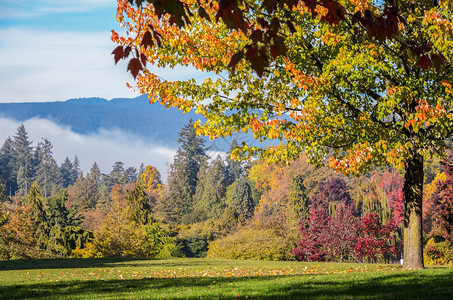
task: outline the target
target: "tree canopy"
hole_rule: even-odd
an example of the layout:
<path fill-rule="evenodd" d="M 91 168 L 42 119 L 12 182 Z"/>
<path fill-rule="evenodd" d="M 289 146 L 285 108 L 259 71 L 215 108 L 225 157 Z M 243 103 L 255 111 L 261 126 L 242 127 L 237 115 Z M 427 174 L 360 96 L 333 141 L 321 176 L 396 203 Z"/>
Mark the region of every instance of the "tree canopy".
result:
<path fill-rule="evenodd" d="M 405 168 L 404 198 L 405 202 L 404 247 L 406 268 L 423 268 L 421 214 L 422 212 L 423 158 L 433 154 L 442 155 L 453 129 L 452 98 L 451 94 L 453 47 L 453 15 L 450 1 L 413 1 L 319 0 L 204 1 L 176 0 L 154 1 L 119 1 L 117 19 L 126 27 L 127 35 L 121 37 L 114 31 L 111 39 L 120 44 L 113 52 L 115 61 L 130 57 L 128 69 L 137 80 L 139 90 L 150 95 L 150 101 L 185 110 L 196 109 L 207 121 L 196 121 L 197 133 L 214 138 L 230 135 L 236 131 L 251 131 L 257 140 L 273 139 L 279 146 L 266 148 L 244 143 L 231 154 L 238 159 L 259 155 L 271 161 L 288 161 L 305 152 L 312 163 L 324 164 L 327 157 L 329 166 L 344 173 L 356 175 L 369 169 L 371 165 L 393 164 Z M 193 79 L 182 81 L 168 81 L 146 68 L 146 62 L 161 67 L 188 66 L 215 74 L 200 83 Z"/>

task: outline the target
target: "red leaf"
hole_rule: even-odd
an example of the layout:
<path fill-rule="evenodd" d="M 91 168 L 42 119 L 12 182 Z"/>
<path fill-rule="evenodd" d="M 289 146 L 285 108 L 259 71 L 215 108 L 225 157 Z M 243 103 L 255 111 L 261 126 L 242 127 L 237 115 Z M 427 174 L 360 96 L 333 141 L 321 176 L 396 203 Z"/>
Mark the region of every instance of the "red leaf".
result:
<path fill-rule="evenodd" d="M 152 47 L 154 43 L 152 37 L 152 35 L 150 31 L 146 31 L 143 36 L 141 43 L 142 46 L 146 49 L 148 47 Z"/>
<path fill-rule="evenodd" d="M 139 59 L 137 58 L 132 58 L 129 62 L 127 69 L 129 71 L 130 71 L 134 78 L 135 79 L 140 71 L 141 69 L 142 71 L 142 66 Z"/>
<path fill-rule="evenodd" d="M 431 60 L 428 55 L 425 54 L 419 59 L 417 63 L 423 70 L 427 70 L 428 68 L 432 66 L 432 64 Z"/>
<path fill-rule="evenodd" d="M 303 1 L 306 6 L 311 12 L 314 17 L 316 14 L 315 10 L 317 3 L 317 1 L 315 0 L 303 0 Z"/>
<path fill-rule="evenodd" d="M 258 29 L 254 30 L 250 36 L 250 37 L 252 40 L 254 44 L 258 44 L 257 43 L 262 41 L 263 38 L 262 31 Z"/>
<path fill-rule="evenodd" d="M 276 46 L 275 45 L 271 45 L 270 48 L 270 52 L 273 58 L 276 59 L 280 54 Z"/>
<path fill-rule="evenodd" d="M 118 61 L 123 58 L 123 46 L 119 46 L 117 47 L 113 50 L 112 55 L 114 55 L 114 59 L 116 65 Z"/>
<path fill-rule="evenodd" d="M 291 21 L 287 21 L 287 24 L 289 29 L 291 33 L 295 33 L 297 31 L 295 27 Z"/>
<path fill-rule="evenodd" d="M 276 7 L 276 5 L 277 1 L 275 0 L 265 0 L 267 1 L 263 1 L 262 7 L 264 7 L 268 13 L 272 13 Z"/>
<path fill-rule="evenodd" d="M 147 58 L 142 52 L 140 55 L 140 60 L 143 66 L 146 66 Z"/>
<path fill-rule="evenodd" d="M 439 54 L 431 54 L 431 60 L 433 64 L 434 68 L 435 66 L 436 71 L 439 71 L 442 66 L 446 60 L 446 58 L 441 53 Z"/>
<path fill-rule="evenodd" d="M 129 55 L 132 49 L 129 45 L 128 47 L 125 48 L 123 54 L 123 58 L 127 58 Z"/>
<path fill-rule="evenodd" d="M 211 21 L 210 16 L 209 16 L 204 8 L 200 6 L 198 12 L 199 16 L 209 21 Z"/>
<path fill-rule="evenodd" d="M 244 52 L 236 52 L 231 58 L 228 67 L 233 69 L 231 70 L 234 72 L 236 66 L 242 58 L 244 54 L 242 53 Z"/>
<path fill-rule="evenodd" d="M 340 19 L 344 19 L 345 15 L 345 10 L 343 6 L 338 2 L 333 0 L 326 0 L 324 3 L 325 7 L 329 10 L 328 11 L 327 15 L 322 18 L 331 24 L 338 24 L 340 20 Z"/>
<path fill-rule="evenodd" d="M 269 24 L 264 18 L 260 17 L 261 18 L 257 18 L 257 22 L 264 28 L 266 28 L 270 25 Z"/>

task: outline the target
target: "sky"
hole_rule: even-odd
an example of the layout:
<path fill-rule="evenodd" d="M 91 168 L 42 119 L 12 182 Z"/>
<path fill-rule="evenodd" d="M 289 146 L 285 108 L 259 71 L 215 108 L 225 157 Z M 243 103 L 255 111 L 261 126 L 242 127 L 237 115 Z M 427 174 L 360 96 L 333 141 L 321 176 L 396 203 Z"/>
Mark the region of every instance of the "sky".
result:
<path fill-rule="evenodd" d="M 35 102 L 62 101 L 70 98 L 91 97 L 95 96 L 109 99 L 117 97 L 133 97 L 138 95 L 130 92 L 125 82 L 133 82 L 132 78 L 126 71 L 126 62 L 121 62 L 115 66 L 111 53 L 116 46 L 110 39 L 110 30 L 121 30 L 116 18 L 116 0 L 39 0 L 35 1 L 23 0 L 0 0 L 0 102 Z"/>
<path fill-rule="evenodd" d="M 118 98 L 131 98 L 139 95 L 126 88 L 126 82 L 133 84 L 133 77 L 126 72 L 127 62 L 122 60 L 115 66 L 111 53 L 116 46 L 110 39 L 110 30 L 122 31 L 116 19 L 116 0 L 0 0 L 0 103 L 15 102 L 38 102 L 63 101 L 71 98 L 98 97 L 107 99 Z M 103 172 L 108 172 L 115 161 L 123 161 L 126 166 L 138 167 L 141 162 L 156 166 L 161 173 L 166 173 L 165 165 L 172 160 L 175 150 L 164 147 L 117 131 L 113 132 L 102 130 L 91 136 L 79 135 L 66 128 L 42 119 L 26 121 L 25 126 L 32 140 L 36 143 L 46 137 L 54 146 L 54 155 L 60 165 L 67 154 L 71 159 L 76 153 L 85 171 L 96 161 Z M 12 120 L 0 120 L 0 144 L 8 136 L 12 136 L 20 124 Z M 192 75 L 190 68 L 175 70 L 156 70 L 160 76 L 167 79 L 178 79 Z"/>

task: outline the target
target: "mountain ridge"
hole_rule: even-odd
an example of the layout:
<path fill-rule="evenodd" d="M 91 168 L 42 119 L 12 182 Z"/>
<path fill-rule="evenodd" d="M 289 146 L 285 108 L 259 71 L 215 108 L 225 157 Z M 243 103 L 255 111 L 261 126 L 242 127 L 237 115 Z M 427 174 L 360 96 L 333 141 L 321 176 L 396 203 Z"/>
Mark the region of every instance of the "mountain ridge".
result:
<path fill-rule="evenodd" d="M 0 103 L 0 117 L 12 119 L 21 122 L 34 118 L 41 118 L 50 120 L 60 125 L 69 126 L 72 131 L 81 134 L 88 134 L 95 133 L 102 129 L 112 130 L 117 129 L 140 136 L 146 140 L 156 142 L 173 147 L 177 145 L 178 134 L 182 127 L 188 123 L 190 119 L 201 119 L 195 113 L 189 112 L 184 114 L 175 108 L 167 108 L 157 103 L 151 105 L 146 95 L 142 95 L 134 98 L 114 98 L 110 100 L 98 97 L 69 99 L 65 101 L 47 102 L 5 103 Z"/>

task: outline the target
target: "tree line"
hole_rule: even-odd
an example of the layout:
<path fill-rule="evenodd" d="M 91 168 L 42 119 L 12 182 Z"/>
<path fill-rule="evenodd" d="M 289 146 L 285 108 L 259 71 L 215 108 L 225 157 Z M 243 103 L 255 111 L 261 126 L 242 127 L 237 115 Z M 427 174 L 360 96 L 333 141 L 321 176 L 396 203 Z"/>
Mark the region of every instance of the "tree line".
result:
<path fill-rule="evenodd" d="M 394 262 L 402 258 L 404 210 L 403 195 L 403 178 L 400 170 L 392 168 L 376 168 L 361 177 L 346 177 L 326 168 L 317 168 L 307 163 L 307 157 L 303 155 L 288 165 L 269 164 L 262 160 L 239 162 L 229 158 L 238 143 L 234 140 L 226 156 L 208 157 L 209 150 L 204 140 L 197 136 L 192 121 L 180 130 L 178 142 L 180 146 L 169 168 L 167 183 L 163 184 L 159 173 L 154 166 L 141 166 L 137 173 L 133 167 L 125 169 L 123 163 L 117 161 L 109 174 L 102 174 L 95 163 L 86 175 L 78 171 L 78 176 L 67 185 L 50 176 L 46 179 L 54 185 L 46 193 L 44 181 L 38 181 L 40 171 L 36 171 L 27 194 L 24 186 L 18 185 L 13 197 L 4 180 L 0 223 L 3 236 L 0 245 L 2 258 L 61 256 L 90 257 L 170 257 L 174 256 L 280 260 Z M 424 203 L 425 263 L 448 263 L 452 261 L 451 215 L 453 205 L 449 183 L 453 177 L 452 165 L 448 161 L 430 160 L 425 165 Z M 20 131 L 25 131 L 21 126 L 11 142 L 15 142 Z M 60 166 L 57 178 L 63 178 Z"/>

